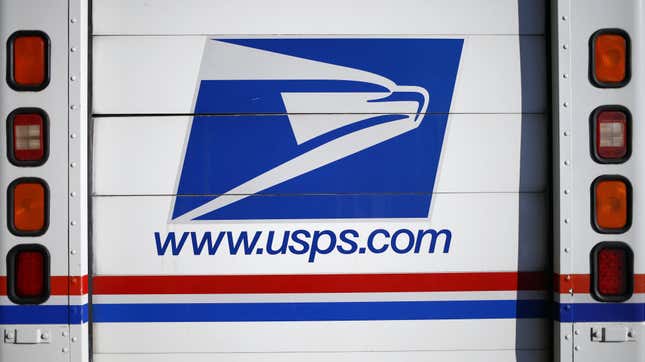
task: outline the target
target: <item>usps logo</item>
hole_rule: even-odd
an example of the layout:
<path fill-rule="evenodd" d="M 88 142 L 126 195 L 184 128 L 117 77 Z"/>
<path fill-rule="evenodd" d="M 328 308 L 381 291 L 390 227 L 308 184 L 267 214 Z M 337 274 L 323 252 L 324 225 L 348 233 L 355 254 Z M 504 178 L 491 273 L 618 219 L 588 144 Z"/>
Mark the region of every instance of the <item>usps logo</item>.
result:
<path fill-rule="evenodd" d="M 464 39 L 262 39 L 209 39 L 205 46 L 196 93 L 194 116 L 189 129 L 171 217 L 174 222 L 209 220 L 235 220 L 373 218 L 427 218 Z"/>

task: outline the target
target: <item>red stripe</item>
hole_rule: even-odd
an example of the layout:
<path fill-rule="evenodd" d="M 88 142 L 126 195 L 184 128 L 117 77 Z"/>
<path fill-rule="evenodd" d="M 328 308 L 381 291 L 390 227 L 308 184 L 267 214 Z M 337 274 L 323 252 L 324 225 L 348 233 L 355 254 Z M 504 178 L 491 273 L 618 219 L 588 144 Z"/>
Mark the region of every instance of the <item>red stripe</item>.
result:
<path fill-rule="evenodd" d="M 63 296 L 72 295 L 77 296 L 87 294 L 88 288 L 88 275 L 81 276 L 50 276 L 50 295 L 57 296 Z M 7 296 L 6 281 L 6 276 L 0 276 L 0 296 Z"/>
<path fill-rule="evenodd" d="M 546 290 L 546 275 L 542 272 L 492 272 L 490 273 L 444 273 L 422 274 L 335 274 L 313 275 L 218 275 L 160 276 L 93 276 L 93 294 L 232 294 L 295 293 L 405 292 L 481 291 Z"/>
<path fill-rule="evenodd" d="M 554 274 L 554 289 L 561 293 L 569 293 L 569 289 L 573 289 L 574 293 L 579 294 L 590 293 L 591 281 L 591 276 L 588 274 L 576 274 L 562 275 Z M 634 274 L 634 293 L 645 293 L 645 274 Z"/>

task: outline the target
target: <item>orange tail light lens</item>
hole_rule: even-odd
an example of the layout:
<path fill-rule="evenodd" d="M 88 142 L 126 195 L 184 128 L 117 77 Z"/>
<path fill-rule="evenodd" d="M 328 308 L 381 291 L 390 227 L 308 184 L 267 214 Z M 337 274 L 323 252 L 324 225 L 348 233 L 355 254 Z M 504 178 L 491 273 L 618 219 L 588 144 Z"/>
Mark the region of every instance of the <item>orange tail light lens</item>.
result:
<path fill-rule="evenodd" d="M 9 84 L 13 89 L 21 91 L 36 91 L 44 89 L 48 85 L 49 79 L 49 39 L 45 33 L 38 31 L 20 31 L 13 34 L 9 39 L 7 47 L 8 53 L 8 68 L 7 80 Z"/>
<path fill-rule="evenodd" d="M 44 234 L 48 226 L 48 190 L 44 181 L 39 179 L 31 178 L 23 178 L 15 181 L 10 185 L 8 190 L 9 208 L 8 212 L 9 218 L 9 228 L 14 235 L 25 236 L 35 236 Z"/>
<path fill-rule="evenodd" d="M 592 78 L 595 84 L 600 87 L 620 87 L 625 85 L 629 80 L 629 42 L 627 34 L 621 30 L 615 30 L 602 30 L 596 33 L 592 36 L 591 53 L 592 62 L 591 67 Z"/>
<path fill-rule="evenodd" d="M 629 227 L 631 223 L 631 187 L 629 183 L 625 178 L 618 176 L 604 176 L 597 179 L 594 183 L 592 188 L 593 198 L 593 223 L 597 231 L 604 233 L 620 233 L 626 231 Z"/>

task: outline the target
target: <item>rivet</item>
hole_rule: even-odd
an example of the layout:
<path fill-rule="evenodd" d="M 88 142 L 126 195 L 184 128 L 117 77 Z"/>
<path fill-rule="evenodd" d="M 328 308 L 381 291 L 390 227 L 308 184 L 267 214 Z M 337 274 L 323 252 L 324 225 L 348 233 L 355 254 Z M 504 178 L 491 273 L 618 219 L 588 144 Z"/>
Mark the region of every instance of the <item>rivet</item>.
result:
<path fill-rule="evenodd" d="M 562 49 L 566 50 L 568 48 L 567 44 L 563 44 L 562 47 Z"/>
<path fill-rule="evenodd" d="M 77 19 L 75 18 L 71 18 L 70 21 L 72 23 L 76 23 L 77 21 Z"/>
<path fill-rule="evenodd" d="M 565 310 L 570 310 L 571 309 L 570 305 L 566 305 L 565 308 Z"/>
<path fill-rule="evenodd" d="M 71 47 L 70 50 L 72 52 L 74 52 L 78 49 L 75 47 Z"/>
<path fill-rule="evenodd" d="M 70 350 L 66 347 L 64 347 L 62 350 L 63 353 L 66 353 Z"/>
<path fill-rule="evenodd" d="M 578 329 L 577 328 L 574 332 L 575 335 L 579 335 L 580 334 L 580 330 Z"/>
<path fill-rule="evenodd" d="M 567 160 L 565 160 L 564 163 L 565 166 L 567 166 L 571 163 Z"/>
<path fill-rule="evenodd" d="M 78 136 L 74 133 L 71 133 L 70 136 L 71 139 L 74 139 Z"/>
<path fill-rule="evenodd" d="M 574 291 L 572 288 L 568 290 L 568 291 L 570 295 L 574 295 Z"/>
<path fill-rule="evenodd" d="M 566 218 L 562 221 L 566 224 L 570 223 L 569 222 L 569 219 L 566 219 Z"/>
<path fill-rule="evenodd" d="M 70 251 L 71 255 L 76 255 L 77 251 L 74 249 L 73 249 Z"/>
<path fill-rule="evenodd" d="M 71 192 L 70 195 L 70 197 L 75 197 L 76 196 L 76 192 Z"/>
<path fill-rule="evenodd" d="M 564 248 L 564 252 L 567 253 L 569 252 L 569 248 Z"/>
<path fill-rule="evenodd" d="M 76 221 L 71 221 L 70 224 L 71 226 L 75 226 L 76 225 Z M 72 253 L 75 254 L 75 252 Z"/>
<path fill-rule="evenodd" d="M 76 164 L 77 163 L 74 162 L 70 163 L 70 167 L 73 168 L 77 167 L 76 166 Z"/>
<path fill-rule="evenodd" d="M 571 280 L 571 275 L 568 275 L 564 278 L 568 281 Z"/>
<path fill-rule="evenodd" d="M 64 337 L 68 336 L 67 335 L 67 332 L 65 331 L 64 331 L 60 334 Z"/>
<path fill-rule="evenodd" d="M 575 346 L 574 349 L 575 351 L 579 351 L 580 349 L 580 347 L 579 346 Z"/>
<path fill-rule="evenodd" d="M 563 107 L 566 107 L 564 108 L 568 107 L 568 103 L 567 102 L 563 102 Z"/>
<path fill-rule="evenodd" d="M 567 19 L 567 16 L 563 16 L 560 18 L 564 21 L 568 20 Z"/>
<path fill-rule="evenodd" d="M 6 338 L 9 339 L 14 339 L 14 334 L 13 332 L 9 332 L 6 334 Z"/>
<path fill-rule="evenodd" d="M 77 108 L 76 105 L 72 105 L 71 104 L 70 109 L 75 110 Z"/>
<path fill-rule="evenodd" d="M 77 337 L 72 337 L 71 340 L 71 342 L 76 342 L 77 341 Z"/>
<path fill-rule="evenodd" d="M 567 131 L 564 131 L 563 134 L 564 136 L 568 136 L 571 134 Z"/>
<path fill-rule="evenodd" d="M 631 331 L 628 331 L 627 335 L 629 338 L 633 338 L 634 336 L 634 335 L 633 331 L 629 330 Z"/>
<path fill-rule="evenodd" d="M 563 192 L 566 196 L 567 195 L 569 194 L 569 190 L 568 189 L 564 189 Z"/>
<path fill-rule="evenodd" d="M 45 340 L 49 339 L 49 334 L 46 332 L 45 332 L 41 334 L 41 339 Z"/>
<path fill-rule="evenodd" d="M 77 79 L 76 76 L 71 76 L 70 79 L 71 81 L 75 81 Z"/>
<path fill-rule="evenodd" d="M 567 79 L 568 78 L 568 74 L 565 73 L 561 76 L 565 79 Z"/>
<path fill-rule="evenodd" d="M 566 340 L 569 340 L 570 339 L 570 335 L 568 334 L 564 336 L 565 341 Z"/>

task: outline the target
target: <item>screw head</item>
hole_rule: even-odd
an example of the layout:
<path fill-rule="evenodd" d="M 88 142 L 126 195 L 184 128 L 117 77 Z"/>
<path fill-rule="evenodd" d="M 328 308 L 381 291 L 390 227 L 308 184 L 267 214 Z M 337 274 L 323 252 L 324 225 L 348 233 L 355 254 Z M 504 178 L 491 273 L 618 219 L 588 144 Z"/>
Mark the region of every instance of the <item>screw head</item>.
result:
<path fill-rule="evenodd" d="M 49 334 L 46 332 L 45 332 L 41 334 L 41 339 L 45 340 L 49 339 Z"/>

